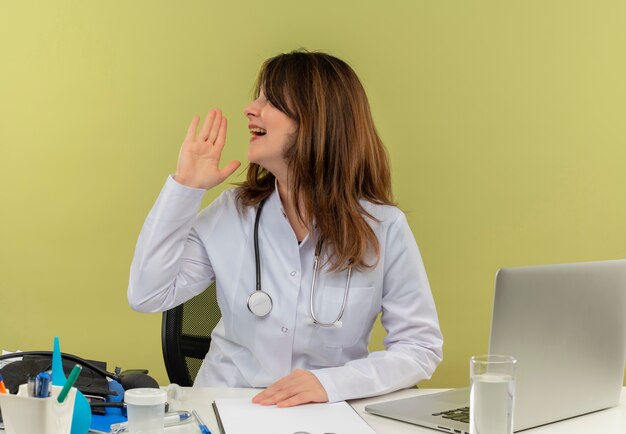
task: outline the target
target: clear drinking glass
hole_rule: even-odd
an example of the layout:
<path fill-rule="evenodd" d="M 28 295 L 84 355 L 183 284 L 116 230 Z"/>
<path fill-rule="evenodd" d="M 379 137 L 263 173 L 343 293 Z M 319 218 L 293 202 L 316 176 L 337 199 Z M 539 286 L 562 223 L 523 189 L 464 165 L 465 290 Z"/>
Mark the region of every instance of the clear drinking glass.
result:
<path fill-rule="evenodd" d="M 470 434 L 513 434 L 513 421 L 515 389 L 515 379 L 516 359 L 510 356 L 500 355 L 484 355 L 470 357 L 470 382 L 471 386 L 470 399 Z"/>

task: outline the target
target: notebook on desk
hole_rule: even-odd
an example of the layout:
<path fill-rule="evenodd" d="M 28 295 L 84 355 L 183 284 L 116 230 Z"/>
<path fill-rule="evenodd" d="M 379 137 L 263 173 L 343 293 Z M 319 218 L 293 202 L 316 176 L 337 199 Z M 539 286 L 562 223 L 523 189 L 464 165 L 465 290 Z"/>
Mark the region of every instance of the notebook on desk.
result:
<path fill-rule="evenodd" d="M 500 269 L 496 275 L 495 294 L 489 348 L 489 353 L 513 355 L 517 360 L 514 430 L 518 431 L 618 405 L 624 377 L 624 366 L 626 359 L 626 260 L 607 261 Z M 461 415 L 461 409 L 469 407 L 469 388 L 465 388 L 366 406 L 365 410 L 370 413 L 453 433 L 469 433 L 469 423 Z M 446 411 L 454 411 L 458 414 L 452 420 Z"/>

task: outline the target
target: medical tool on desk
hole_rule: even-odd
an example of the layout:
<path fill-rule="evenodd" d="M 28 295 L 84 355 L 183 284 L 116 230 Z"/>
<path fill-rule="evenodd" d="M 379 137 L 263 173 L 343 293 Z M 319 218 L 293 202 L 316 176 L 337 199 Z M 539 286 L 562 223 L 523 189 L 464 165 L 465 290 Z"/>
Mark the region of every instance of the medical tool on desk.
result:
<path fill-rule="evenodd" d="M 196 410 L 192 410 L 193 415 L 195 418 L 198 424 L 198 426 L 202 434 L 211 434 L 211 432 L 208 427 L 204 423 L 198 414 Z"/>
<path fill-rule="evenodd" d="M 191 413 L 187 411 L 178 411 L 174 412 L 165 413 L 163 421 L 164 423 L 164 427 L 174 426 L 190 422 L 191 418 Z M 110 429 L 113 432 L 119 433 L 127 431 L 128 427 L 128 422 L 121 422 L 119 423 L 111 424 Z"/>
<path fill-rule="evenodd" d="M 63 360 L 75 362 L 83 366 L 83 375 L 85 370 L 90 371 L 86 374 L 91 378 L 100 377 L 109 378 L 118 382 L 122 385 L 125 390 L 140 387 L 148 387 L 159 388 L 157 381 L 149 375 L 147 370 L 140 369 L 136 370 L 127 370 L 120 373 L 111 373 L 96 364 L 78 356 L 62 352 L 61 356 Z M 9 371 L 13 374 L 12 377 L 5 377 L 5 385 L 15 393 L 17 392 L 17 387 L 27 381 L 27 373 L 23 370 L 15 368 L 21 364 L 27 365 L 31 364 L 39 366 L 41 363 L 33 361 L 36 356 L 42 356 L 41 358 L 44 369 L 49 368 L 49 359 L 52 355 L 52 351 L 25 351 L 19 353 L 19 357 L 24 359 L 21 361 L 16 361 L 6 365 L 2 371 Z M 0 356 L 0 361 L 16 357 L 15 353 Z M 35 376 L 39 371 L 29 374 Z"/>
<path fill-rule="evenodd" d="M 272 300 L 269 294 L 261 289 L 261 277 L 260 256 L 258 242 L 258 229 L 261 212 L 266 200 L 265 198 L 259 205 L 256 214 L 254 228 L 254 247 L 256 274 L 256 290 L 248 297 L 247 306 L 251 313 L 259 317 L 264 317 L 269 314 L 272 308 Z M 316 282 L 319 270 L 319 259 L 322 249 L 323 241 L 321 238 L 316 244 L 310 295 L 310 313 L 312 320 L 312 324 L 322 327 L 333 327 L 340 328 L 342 325 L 341 319 L 345 311 L 346 303 L 350 286 L 351 278 L 352 264 L 348 267 L 346 283 L 341 307 L 335 320 L 331 322 L 323 322 L 318 319 L 315 313 L 314 297 L 316 290 Z"/>
<path fill-rule="evenodd" d="M 82 370 L 82 365 L 76 364 L 72 370 L 69 377 L 65 383 L 57 399 L 58 403 L 63 403 L 67 396 L 70 390 L 74 385 L 79 375 Z"/>

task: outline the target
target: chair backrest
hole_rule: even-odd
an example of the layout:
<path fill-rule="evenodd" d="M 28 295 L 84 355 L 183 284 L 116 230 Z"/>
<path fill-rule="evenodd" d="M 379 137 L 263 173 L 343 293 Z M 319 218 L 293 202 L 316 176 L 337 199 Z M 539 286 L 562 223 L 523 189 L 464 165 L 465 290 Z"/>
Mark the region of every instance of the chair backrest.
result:
<path fill-rule="evenodd" d="M 164 312 L 162 319 L 162 347 L 165 366 L 170 382 L 183 386 L 192 386 L 202 362 L 208 352 L 211 340 L 210 336 L 213 329 L 220 319 L 221 315 L 216 298 L 216 288 L 214 282 L 203 292 L 179 306 Z"/>

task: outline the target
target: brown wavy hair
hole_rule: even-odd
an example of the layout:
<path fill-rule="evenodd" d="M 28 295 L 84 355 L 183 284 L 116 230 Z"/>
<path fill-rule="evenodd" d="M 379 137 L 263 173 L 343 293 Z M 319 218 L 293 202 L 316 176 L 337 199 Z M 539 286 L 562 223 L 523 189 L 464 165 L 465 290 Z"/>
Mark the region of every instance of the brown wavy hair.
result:
<path fill-rule="evenodd" d="M 302 205 L 297 210 L 299 219 L 310 227 L 314 221 L 325 246 L 331 271 L 345 270 L 350 263 L 360 270 L 376 265 L 367 262 L 368 252 L 374 252 L 377 264 L 380 254 L 380 247 L 375 234 L 365 218 L 375 220 L 362 206 L 359 200 L 363 199 L 378 204 L 392 205 L 391 177 L 386 149 L 375 128 L 365 90 L 352 68 L 345 62 L 326 53 L 298 50 L 268 59 L 262 66 L 255 87 L 256 98 L 261 90 L 271 104 L 295 121 L 297 126 L 294 143 L 285 150 L 293 203 Z M 255 206 L 272 193 L 275 187 L 275 176 L 255 163 L 249 163 L 246 181 L 239 184 L 238 199 L 241 206 Z"/>

